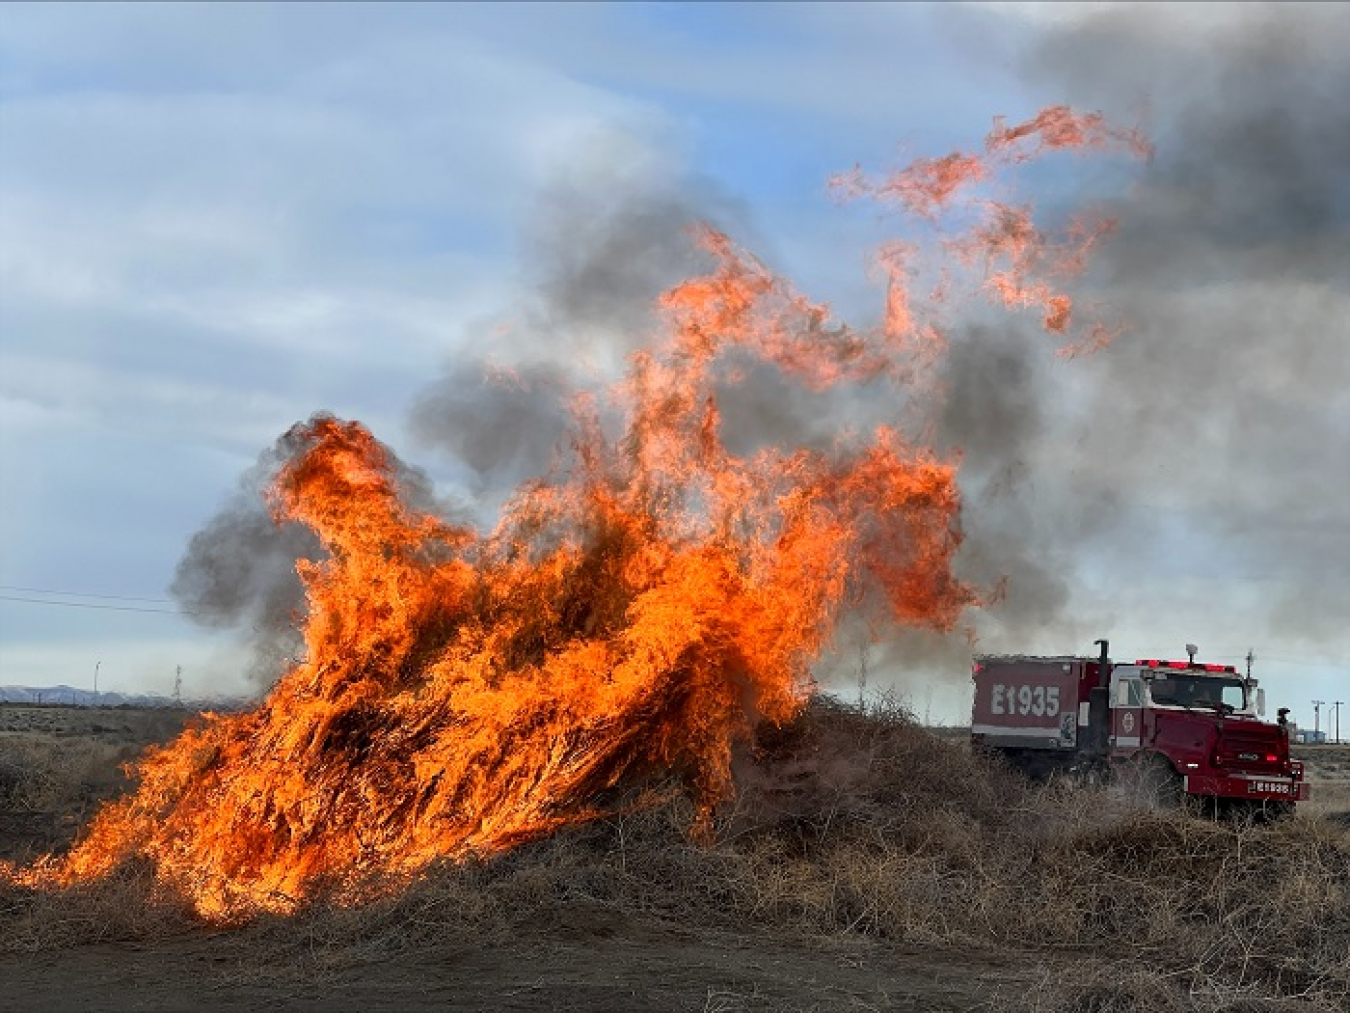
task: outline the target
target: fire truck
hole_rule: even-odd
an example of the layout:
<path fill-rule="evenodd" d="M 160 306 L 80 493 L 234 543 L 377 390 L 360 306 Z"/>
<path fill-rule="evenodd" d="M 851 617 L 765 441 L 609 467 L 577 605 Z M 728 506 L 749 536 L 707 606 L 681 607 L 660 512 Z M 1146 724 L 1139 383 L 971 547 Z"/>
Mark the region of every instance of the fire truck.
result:
<path fill-rule="evenodd" d="M 1301 761 L 1291 759 L 1287 727 L 1263 721 L 1265 692 L 1233 666 L 1196 663 L 1194 645 L 1187 645 L 1187 661 L 1148 659 L 1117 663 L 1108 658 L 1109 641 L 1099 639 L 1100 655 L 1047 657 L 977 655 L 973 664 L 972 740 L 975 746 L 1001 754 L 1010 764 L 1036 779 L 1068 775 L 1126 784 L 1157 808 L 1196 804 L 1216 812 L 1282 814 L 1310 796 Z"/>

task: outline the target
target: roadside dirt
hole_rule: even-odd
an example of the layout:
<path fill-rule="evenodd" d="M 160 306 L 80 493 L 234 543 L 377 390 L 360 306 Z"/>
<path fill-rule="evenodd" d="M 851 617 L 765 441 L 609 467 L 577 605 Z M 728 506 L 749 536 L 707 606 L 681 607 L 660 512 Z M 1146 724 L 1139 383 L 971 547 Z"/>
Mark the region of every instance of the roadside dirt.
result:
<path fill-rule="evenodd" d="M 855 940 L 827 950 L 766 936 L 698 932 L 651 923 L 610 925 L 587 916 L 587 925 L 522 937 L 508 945 L 370 958 L 327 970 L 296 963 L 250 933 L 194 933 L 145 945 L 101 945 L 26 956 L 11 954 L 0 957 L 0 978 L 16 1009 L 38 1013 L 217 1010 L 246 1011 L 358 1011 L 378 1013 L 408 1010 L 501 1011 L 721 1011 L 907 1010 L 948 1011 L 1001 1008 L 999 997 L 1018 993 L 1039 976 L 1028 962 L 1003 957 L 918 949 L 900 950 Z"/>

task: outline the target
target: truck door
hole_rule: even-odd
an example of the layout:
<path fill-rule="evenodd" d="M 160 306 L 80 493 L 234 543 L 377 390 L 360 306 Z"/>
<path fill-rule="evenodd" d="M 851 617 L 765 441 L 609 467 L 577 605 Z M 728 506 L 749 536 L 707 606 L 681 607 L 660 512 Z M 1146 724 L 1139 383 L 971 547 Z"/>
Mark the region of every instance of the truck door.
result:
<path fill-rule="evenodd" d="M 1118 751 L 1132 753 L 1140 747 L 1142 740 L 1142 722 L 1143 690 L 1141 677 L 1134 673 L 1113 674 L 1111 700 L 1112 705 L 1110 746 L 1113 752 Z"/>

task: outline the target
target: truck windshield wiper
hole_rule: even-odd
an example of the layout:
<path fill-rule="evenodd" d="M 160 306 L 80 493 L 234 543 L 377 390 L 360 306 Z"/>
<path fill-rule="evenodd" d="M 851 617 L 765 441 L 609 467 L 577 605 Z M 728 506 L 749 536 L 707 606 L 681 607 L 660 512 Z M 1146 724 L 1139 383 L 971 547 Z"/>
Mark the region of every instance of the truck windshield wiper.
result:
<path fill-rule="evenodd" d="M 1181 707 L 1189 712 L 1195 713 L 1198 710 L 1192 705 L 1173 698 L 1155 698 L 1152 700 L 1156 704 L 1164 706 Z"/>

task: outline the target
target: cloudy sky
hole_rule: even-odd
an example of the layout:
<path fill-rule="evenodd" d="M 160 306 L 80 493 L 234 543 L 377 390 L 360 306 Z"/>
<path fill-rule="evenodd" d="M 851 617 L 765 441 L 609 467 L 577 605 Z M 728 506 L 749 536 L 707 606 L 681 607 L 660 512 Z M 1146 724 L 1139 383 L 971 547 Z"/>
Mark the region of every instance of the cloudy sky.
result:
<path fill-rule="evenodd" d="M 243 693 L 263 681 L 290 590 L 288 543 L 260 529 L 256 489 L 278 436 L 319 409 L 361 420 L 425 476 L 428 495 L 485 517 L 505 490 L 544 462 L 558 421 L 545 395 L 572 368 L 603 374 L 642 340 L 651 297 L 698 266 L 685 227 L 711 220 L 842 317 L 864 324 L 880 302 L 862 267 L 889 223 L 830 198 L 831 173 L 978 147 L 997 114 L 1015 122 L 1057 102 L 1143 126 L 1157 145 L 1148 163 L 1060 161 L 1027 178 L 1049 213 L 1090 198 L 1121 223 L 1082 284 L 1129 328 L 1106 352 L 1064 362 L 1028 321 L 955 320 L 936 430 L 940 447 L 963 452 L 967 510 L 963 572 L 977 581 L 1009 580 L 1005 603 L 969 620 L 981 650 L 1079 653 L 1107 635 L 1117 656 L 1179 656 L 1188 640 L 1208 659 L 1239 662 L 1250 648 L 1271 699 L 1311 726 L 1311 700 L 1350 699 L 1350 304 L 1350 7 L 781 5 L 40 5 L 8 4 L 0 21 L 0 684 L 77 685 L 168 692 L 181 665 L 185 694 Z M 869 687 L 892 687 L 932 718 L 957 722 L 967 705 L 969 639 L 897 636 L 871 649 Z M 728 410 L 746 430 L 810 439 L 817 424 L 770 395 Z M 517 368 L 527 396 L 482 391 L 485 362 Z M 846 687 L 850 666 L 840 661 L 824 676 Z"/>

